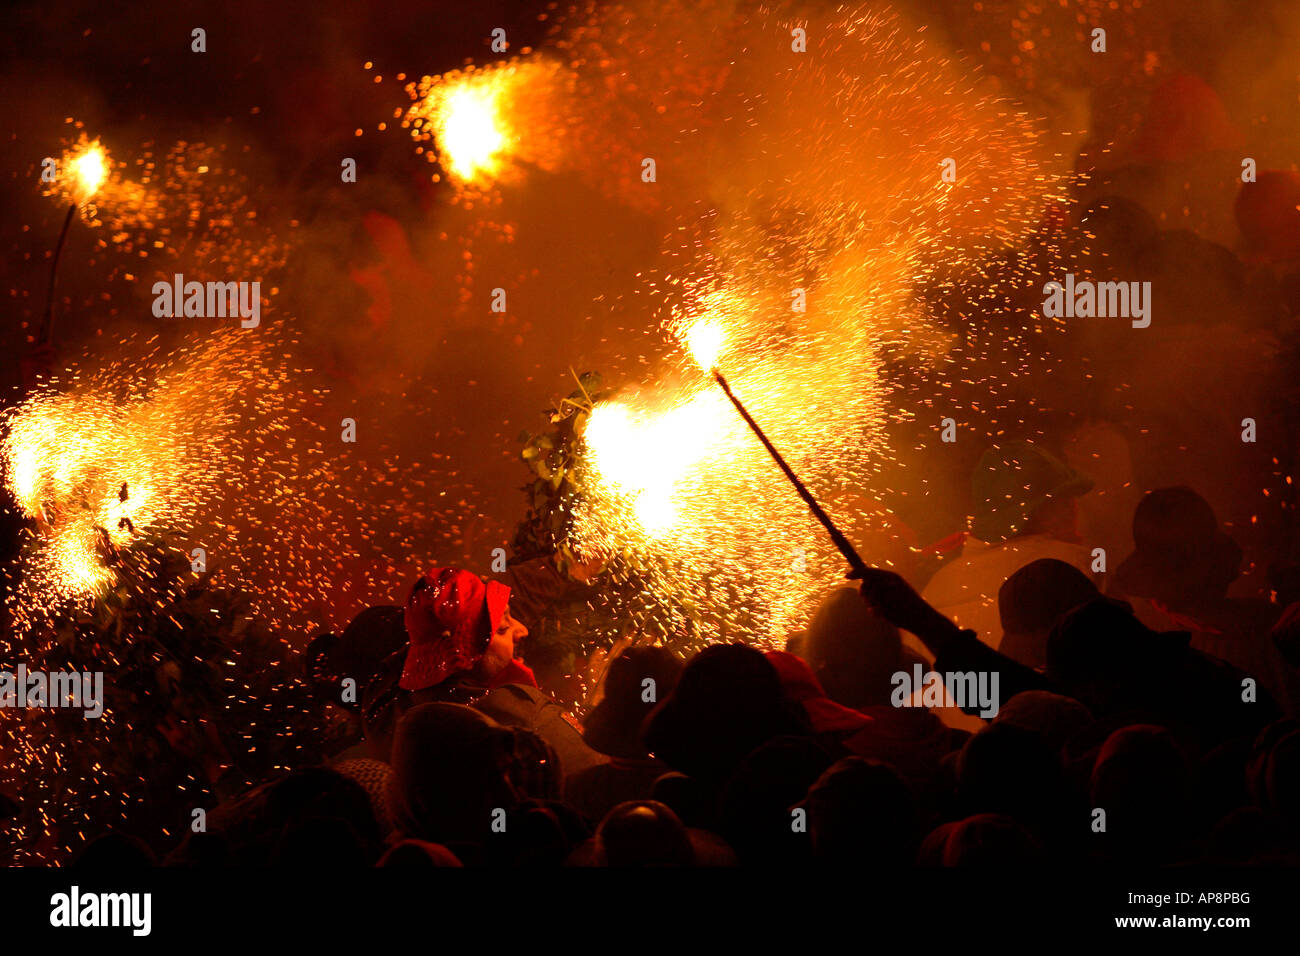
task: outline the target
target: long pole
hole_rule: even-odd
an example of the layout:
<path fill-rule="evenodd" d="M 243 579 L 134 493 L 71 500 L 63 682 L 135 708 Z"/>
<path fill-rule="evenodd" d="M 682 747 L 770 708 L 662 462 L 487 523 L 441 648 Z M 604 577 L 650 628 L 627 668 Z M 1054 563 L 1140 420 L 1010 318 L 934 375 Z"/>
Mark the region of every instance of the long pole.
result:
<path fill-rule="evenodd" d="M 58 267 L 70 225 L 77 210 L 77 206 L 75 202 L 70 205 L 54 252 L 47 289 L 47 300 L 44 314 L 37 341 L 41 345 L 49 344 L 52 339 L 54 312 L 54 298 Z"/>
<path fill-rule="evenodd" d="M 855 571 L 861 574 L 869 570 L 868 566 L 850 542 L 834 523 L 734 394 L 725 378 L 718 369 L 714 368 L 712 374 L 736 409 L 793 485 L 800 496 L 826 530 L 836 547 Z"/>

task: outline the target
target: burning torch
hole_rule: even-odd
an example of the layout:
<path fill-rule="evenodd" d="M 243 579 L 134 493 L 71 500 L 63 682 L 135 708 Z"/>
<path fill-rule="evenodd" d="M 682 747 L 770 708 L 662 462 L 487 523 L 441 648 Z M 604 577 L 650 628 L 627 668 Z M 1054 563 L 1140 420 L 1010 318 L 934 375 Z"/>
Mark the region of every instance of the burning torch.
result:
<path fill-rule="evenodd" d="M 836 547 L 851 566 L 854 576 L 863 576 L 870 568 L 847 538 L 831 519 L 733 392 L 728 382 L 717 366 L 717 359 L 723 344 L 723 334 L 720 326 L 706 321 L 696 323 L 687 333 L 686 342 L 694 360 L 705 370 L 709 372 L 743 419 L 775 461 L 815 517 L 825 529 Z"/>
<path fill-rule="evenodd" d="M 69 165 L 73 179 L 72 198 L 54 251 L 47 289 L 47 301 L 37 341 L 39 345 L 47 345 L 52 341 L 54 312 L 54 297 L 59 263 L 71 223 L 80 205 L 89 201 L 101 185 L 107 174 L 106 154 L 102 146 L 96 141 L 70 160 Z"/>

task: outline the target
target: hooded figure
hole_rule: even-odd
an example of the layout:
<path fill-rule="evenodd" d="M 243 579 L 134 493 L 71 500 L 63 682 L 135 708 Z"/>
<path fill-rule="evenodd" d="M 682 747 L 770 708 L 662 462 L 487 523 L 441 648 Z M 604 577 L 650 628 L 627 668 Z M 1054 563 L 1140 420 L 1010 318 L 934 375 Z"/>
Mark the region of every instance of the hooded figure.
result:
<path fill-rule="evenodd" d="M 1287 713 L 1296 713 L 1300 705 L 1300 682 L 1279 651 L 1270 632 L 1279 617 L 1278 607 L 1266 601 L 1227 597 L 1228 586 L 1238 577 L 1243 557 L 1241 548 L 1221 529 L 1211 505 L 1192 488 L 1181 486 L 1153 490 L 1140 501 L 1133 518 L 1134 552 L 1116 569 L 1114 591 L 1132 602 L 1138 618 L 1157 631 L 1184 630 L 1191 634 L 1191 647 L 1228 662 L 1265 686 Z"/>
<path fill-rule="evenodd" d="M 783 734 L 807 734 L 810 730 L 805 715 L 784 699 L 777 672 L 762 653 L 740 643 L 709 646 L 687 664 L 675 689 L 648 718 L 642 737 L 650 752 L 674 768 L 692 776 L 716 792 L 745 757 L 762 743 Z"/>
<path fill-rule="evenodd" d="M 416 582 L 405 607 L 404 618 L 410 644 L 400 682 L 401 689 L 418 692 L 439 685 L 453 677 L 479 671 L 497 630 L 509 622 L 508 607 L 510 588 L 495 581 L 485 582 L 469 572 L 451 568 L 433 568 Z M 522 679 L 524 675 L 514 670 L 508 677 Z M 478 674 L 494 682 L 498 675 Z M 520 638 L 528 633 L 523 628 Z"/>

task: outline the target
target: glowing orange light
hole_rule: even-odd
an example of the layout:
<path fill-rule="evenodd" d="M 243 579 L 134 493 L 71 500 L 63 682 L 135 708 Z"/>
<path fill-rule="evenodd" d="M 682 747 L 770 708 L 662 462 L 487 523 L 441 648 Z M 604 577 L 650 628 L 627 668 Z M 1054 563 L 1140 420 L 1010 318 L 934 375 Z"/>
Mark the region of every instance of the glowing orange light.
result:
<path fill-rule="evenodd" d="M 721 324 L 708 319 L 700 319 L 689 327 L 684 336 L 687 347 L 693 359 L 706 371 L 714 368 L 725 343 L 725 334 Z"/>
<path fill-rule="evenodd" d="M 499 115 L 498 104 L 501 86 L 488 75 L 467 80 L 463 85 L 449 89 L 443 101 L 435 127 L 435 134 L 450 172 L 463 182 L 485 177 L 492 178 L 499 174 L 502 154 L 508 143 Z"/>
<path fill-rule="evenodd" d="M 685 492 L 705 477 L 699 466 L 723 453 L 732 424 L 723 400 L 711 389 L 697 393 L 684 403 L 659 412 L 639 412 L 617 402 L 599 403 L 593 410 L 585 428 L 584 439 L 604 490 L 627 501 L 638 524 L 649 533 L 668 531 L 678 522 Z"/>
<path fill-rule="evenodd" d="M 74 190 L 77 199 L 82 202 L 88 201 L 97 191 L 105 179 L 108 173 L 106 151 L 97 141 L 92 143 L 83 151 L 72 158 L 71 165 L 75 181 Z"/>

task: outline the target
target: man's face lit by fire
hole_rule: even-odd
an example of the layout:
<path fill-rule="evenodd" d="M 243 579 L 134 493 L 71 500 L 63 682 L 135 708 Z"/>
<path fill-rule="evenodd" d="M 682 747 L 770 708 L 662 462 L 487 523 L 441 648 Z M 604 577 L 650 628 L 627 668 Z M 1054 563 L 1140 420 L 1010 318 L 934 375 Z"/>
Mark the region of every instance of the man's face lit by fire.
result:
<path fill-rule="evenodd" d="M 491 680 L 505 668 L 516 655 L 516 642 L 523 640 L 528 634 L 527 628 L 512 617 L 507 606 L 501 616 L 478 665 L 479 675 L 482 679 Z"/>

